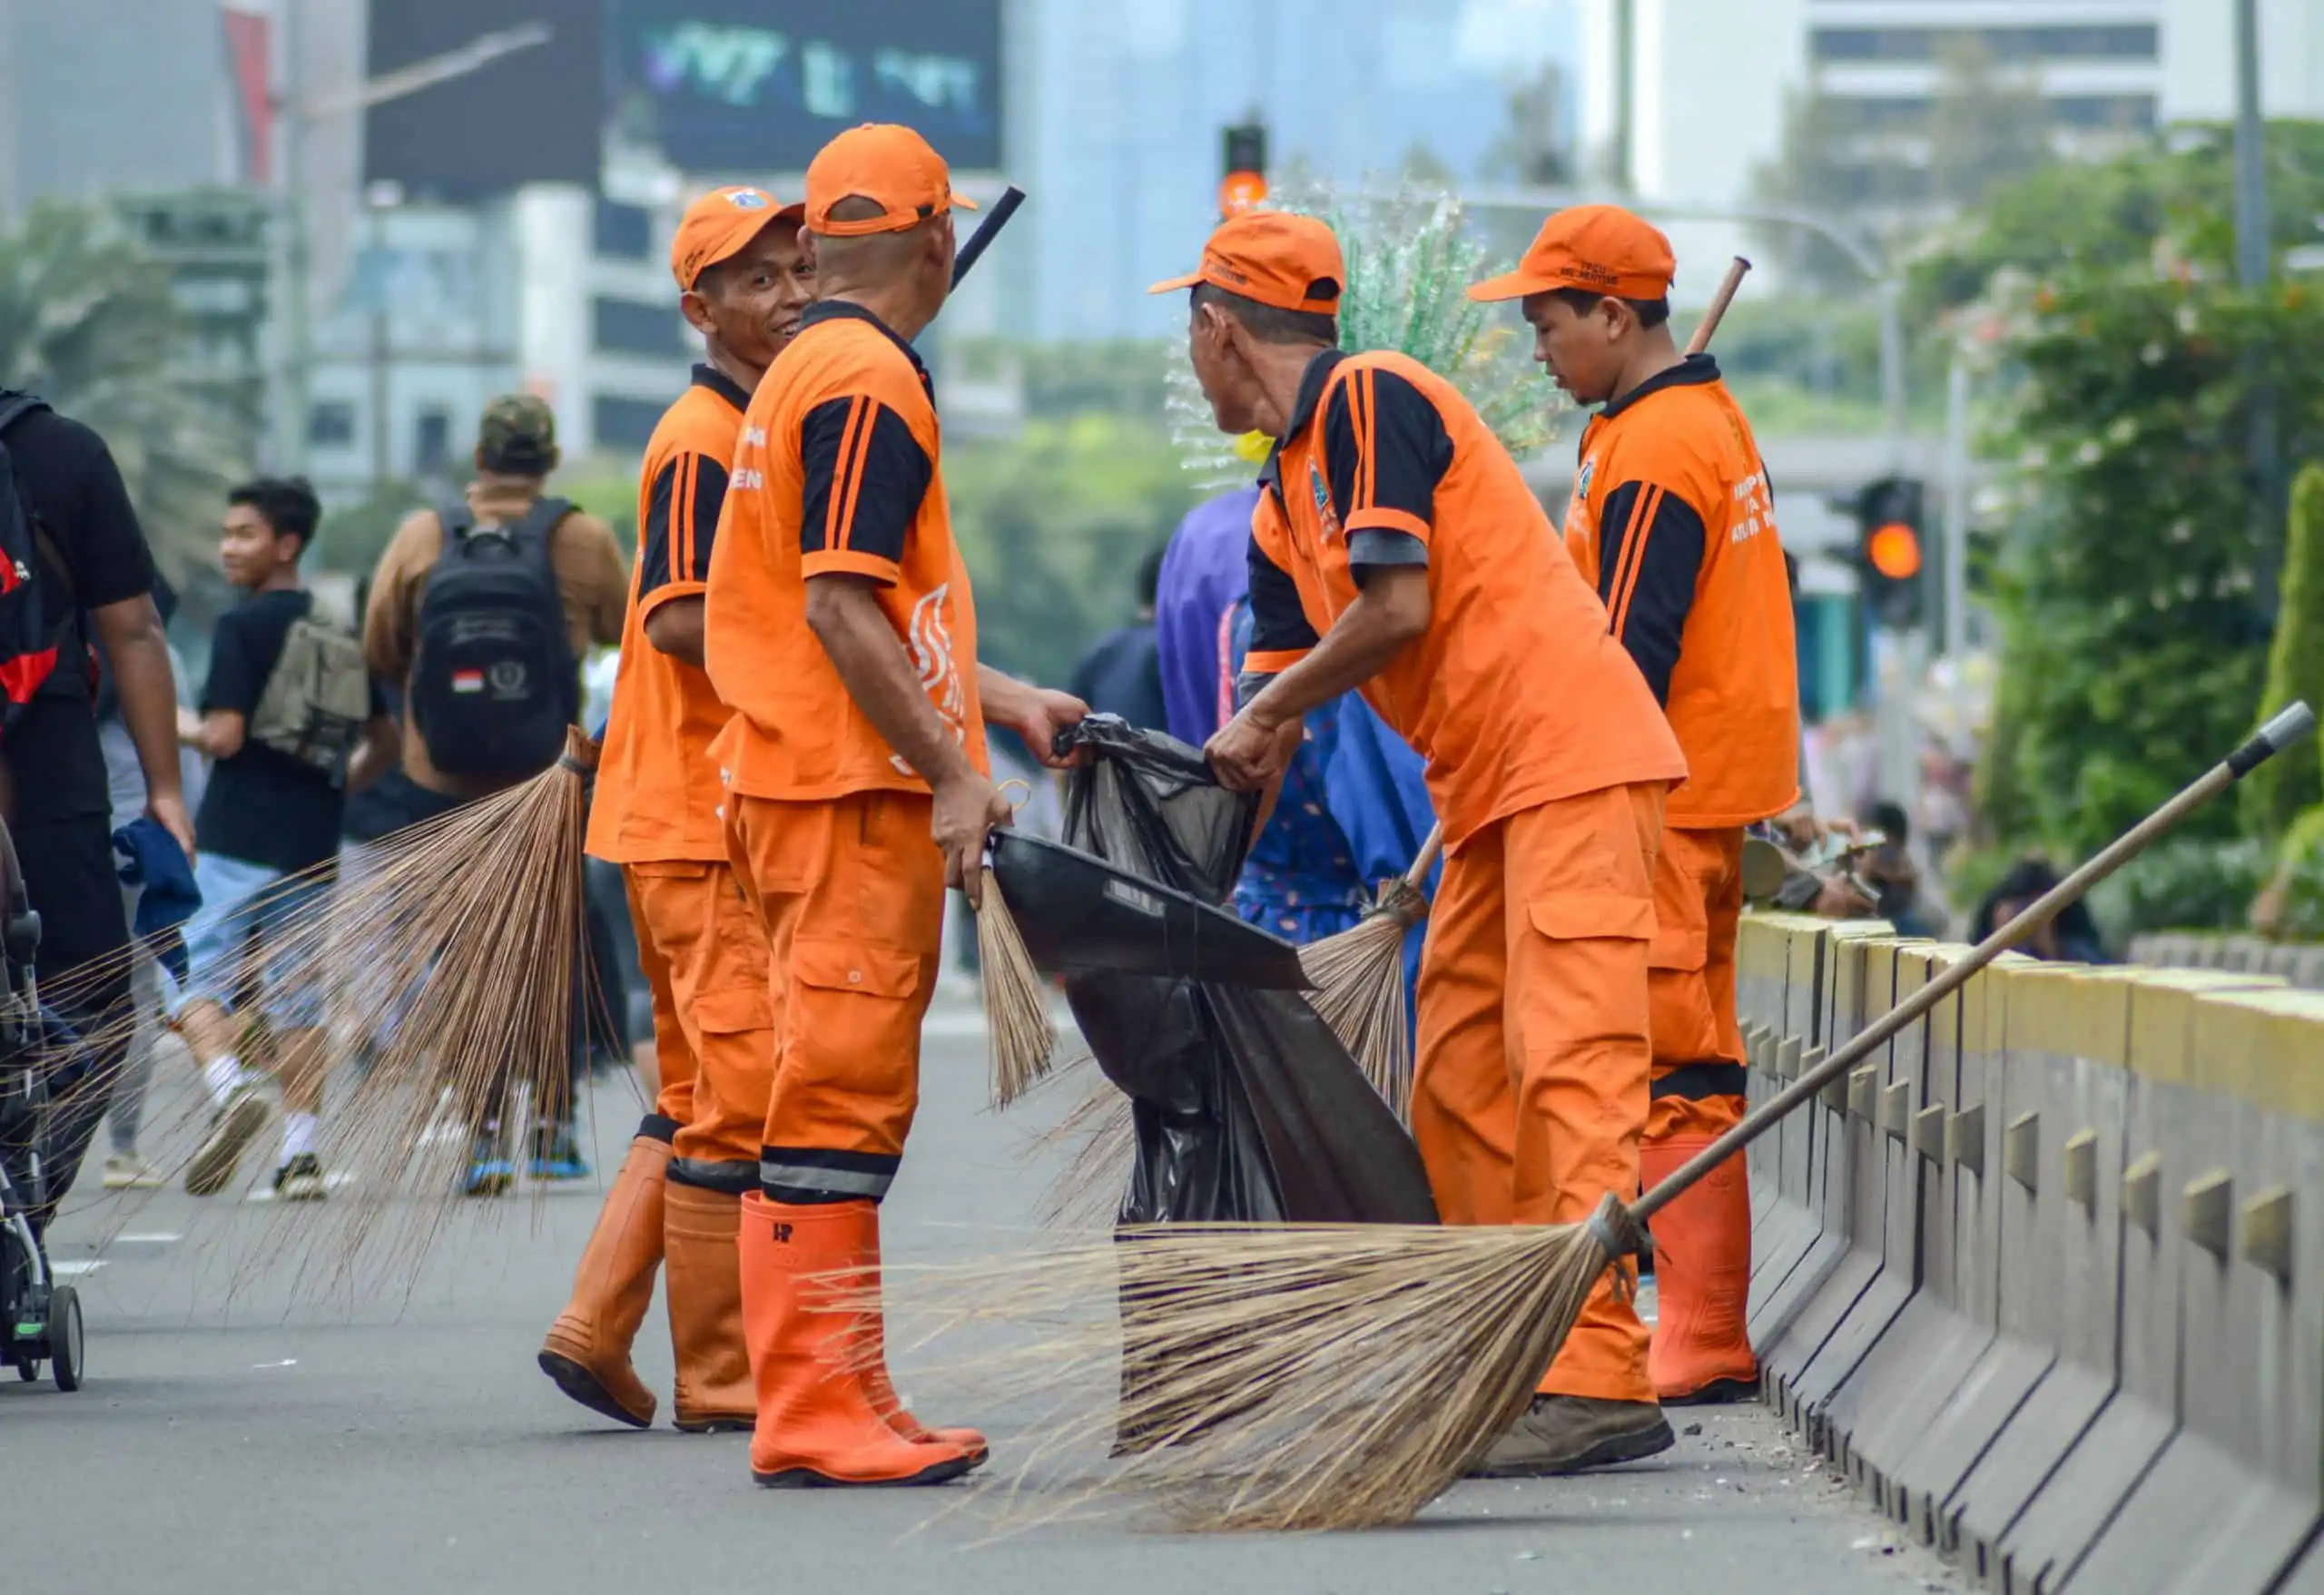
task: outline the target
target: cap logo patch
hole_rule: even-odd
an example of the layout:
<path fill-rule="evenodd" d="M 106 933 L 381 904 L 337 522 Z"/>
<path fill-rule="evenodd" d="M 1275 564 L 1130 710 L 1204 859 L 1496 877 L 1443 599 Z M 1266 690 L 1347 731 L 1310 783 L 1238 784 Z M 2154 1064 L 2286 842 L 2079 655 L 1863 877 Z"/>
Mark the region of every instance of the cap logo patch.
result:
<path fill-rule="evenodd" d="M 1620 281 L 1620 274 L 1610 270 L 1587 261 L 1572 261 L 1565 267 L 1565 274 L 1582 283 L 1611 290 Z"/>
<path fill-rule="evenodd" d="M 729 203 L 734 208 L 743 211 L 755 211 L 767 208 L 771 202 L 769 196 L 755 189 L 742 189 L 728 195 Z"/>

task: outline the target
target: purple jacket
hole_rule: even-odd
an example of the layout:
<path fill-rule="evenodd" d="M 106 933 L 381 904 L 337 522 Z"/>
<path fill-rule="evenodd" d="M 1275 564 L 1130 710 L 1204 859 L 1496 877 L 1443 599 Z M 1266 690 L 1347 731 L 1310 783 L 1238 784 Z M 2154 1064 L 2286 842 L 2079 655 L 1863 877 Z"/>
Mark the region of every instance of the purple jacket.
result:
<path fill-rule="evenodd" d="M 1221 628 L 1229 606 L 1246 591 L 1251 517 L 1260 492 L 1256 486 L 1227 493 L 1197 507 L 1185 517 L 1169 543 L 1159 571 L 1156 606 L 1158 653 L 1168 731 L 1177 740 L 1199 748 L 1220 725 Z"/>

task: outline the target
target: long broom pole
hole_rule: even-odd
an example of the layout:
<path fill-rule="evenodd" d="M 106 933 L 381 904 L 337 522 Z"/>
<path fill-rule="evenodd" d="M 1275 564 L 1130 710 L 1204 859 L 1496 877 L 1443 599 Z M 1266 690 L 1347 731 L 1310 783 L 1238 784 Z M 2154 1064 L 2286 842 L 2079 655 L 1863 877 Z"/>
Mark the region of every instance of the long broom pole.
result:
<path fill-rule="evenodd" d="M 1875 1050 L 1938 1005 L 2000 956 L 2025 940 L 2183 820 L 2269 758 L 2303 741 L 2315 730 L 2315 714 L 2302 701 L 2285 708 L 2243 745 L 2078 869 L 1910 997 L 1871 1023 L 1853 1039 L 1749 1114 L 1630 1206 L 1630 1217 L 1641 1225 L 1821 1089 L 1864 1062 Z"/>
<path fill-rule="evenodd" d="M 1690 358 L 1706 352 L 1714 334 L 1753 264 L 1746 257 L 1735 256 L 1684 351 Z M 1413 865 L 1403 878 L 1405 885 L 1417 891 L 1442 852 L 1443 842 L 1443 824 L 1439 820 L 1423 842 Z"/>

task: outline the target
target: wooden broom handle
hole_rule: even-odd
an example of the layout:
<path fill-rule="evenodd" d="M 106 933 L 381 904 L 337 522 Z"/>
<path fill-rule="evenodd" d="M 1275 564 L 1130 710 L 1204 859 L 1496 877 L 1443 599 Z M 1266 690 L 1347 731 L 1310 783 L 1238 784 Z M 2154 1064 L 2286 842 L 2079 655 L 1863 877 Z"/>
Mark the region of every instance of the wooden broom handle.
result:
<path fill-rule="evenodd" d="M 1736 256 L 1686 348 L 1685 353 L 1690 357 L 1705 352 L 1723 316 L 1738 291 L 1746 275 L 1751 269 L 1751 262 L 1744 257 Z"/>
<path fill-rule="evenodd" d="M 1431 832 L 1424 840 L 1413 863 L 1403 878 L 1405 885 L 1416 891 L 1423 889 L 1428 875 L 1443 851 L 1443 823 L 1440 819 L 1433 827 Z"/>
<path fill-rule="evenodd" d="M 1965 958 L 1937 973 L 1927 984 L 1866 1027 L 1856 1038 L 1751 1113 L 1630 1206 L 1630 1216 L 1640 1225 L 1830 1083 L 1858 1066 L 1877 1049 L 2177 825 L 2192 812 L 2276 753 L 2304 740 L 2315 728 L 2315 716 L 2305 703 L 2296 703 L 2281 712 L 2234 753 L 2197 780 L 1977 945 Z"/>

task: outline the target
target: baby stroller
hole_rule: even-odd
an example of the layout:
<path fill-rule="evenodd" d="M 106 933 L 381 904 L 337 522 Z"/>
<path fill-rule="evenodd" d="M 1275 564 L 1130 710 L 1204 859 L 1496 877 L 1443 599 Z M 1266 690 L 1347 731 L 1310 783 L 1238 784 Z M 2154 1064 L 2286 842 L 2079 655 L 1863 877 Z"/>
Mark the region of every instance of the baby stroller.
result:
<path fill-rule="evenodd" d="M 73 1286 L 54 1283 L 32 1213 L 45 1206 L 48 1193 L 42 1148 L 48 1099 L 48 1065 L 60 1045 L 69 1049 L 73 1038 L 41 1013 L 34 971 L 41 921 L 29 902 L 13 842 L 0 824 L 0 1364 L 12 1364 L 23 1382 L 37 1380 L 44 1362 L 58 1390 L 72 1393 L 82 1385 L 84 1334 L 80 1305 Z"/>

